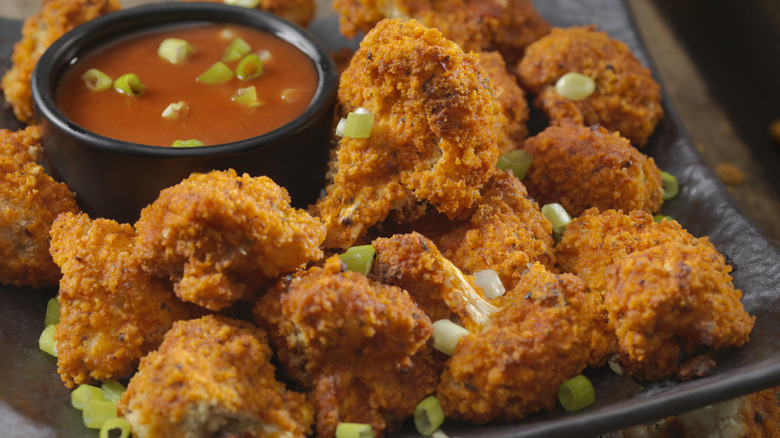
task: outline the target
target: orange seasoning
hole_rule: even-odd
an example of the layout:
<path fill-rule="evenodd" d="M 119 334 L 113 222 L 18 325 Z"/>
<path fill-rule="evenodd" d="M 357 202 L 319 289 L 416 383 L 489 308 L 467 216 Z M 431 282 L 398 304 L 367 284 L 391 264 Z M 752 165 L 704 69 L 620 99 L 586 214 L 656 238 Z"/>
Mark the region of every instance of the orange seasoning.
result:
<path fill-rule="evenodd" d="M 81 58 L 64 75 L 60 83 L 57 96 L 58 106 L 67 117 L 78 125 L 103 136 L 146 145 L 170 146 L 176 141 L 196 140 L 205 145 L 223 144 L 256 136 L 283 126 L 304 112 L 315 94 L 318 79 L 314 64 L 303 52 L 274 35 L 244 26 L 217 24 L 202 24 L 197 26 L 166 28 L 136 35 L 107 45 Z M 206 83 L 198 78 L 215 63 L 221 60 L 225 51 L 236 38 L 241 38 L 250 51 L 262 59 L 262 73 L 251 79 L 234 76 L 225 83 Z M 89 69 L 96 69 L 115 79 L 129 73 L 136 74 L 145 88 L 140 95 L 131 96 L 115 91 L 113 86 L 101 91 L 90 90 L 81 76 Z M 183 62 L 175 64 L 158 55 L 159 45 L 168 38 L 184 39 L 193 49 Z M 167 106 L 184 101 L 187 107 L 173 116 L 162 117 Z M 236 97 L 252 87 L 257 92 L 256 102 Z M 231 60 L 223 63 L 235 72 L 241 60 Z"/>

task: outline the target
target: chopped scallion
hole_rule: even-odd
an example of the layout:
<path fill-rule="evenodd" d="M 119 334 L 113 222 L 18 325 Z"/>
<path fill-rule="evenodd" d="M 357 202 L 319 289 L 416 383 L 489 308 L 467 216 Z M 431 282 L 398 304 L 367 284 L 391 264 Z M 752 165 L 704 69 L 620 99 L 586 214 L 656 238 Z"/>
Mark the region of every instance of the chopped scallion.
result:
<path fill-rule="evenodd" d="M 591 405 L 595 402 L 595 391 L 593 386 L 589 379 L 583 375 L 580 375 L 565 381 L 559 386 L 558 395 L 558 400 L 563 407 L 568 411 L 572 412 L 580 410 Z"/>
<path fill-rule="evenodd" d="M 95 68 L 91 68 L 84 73 L 81 77 L 87 88 L 92 91 L 102 91 L 110 89 L 112 86 L 114 81 L 109 75 Z"/>
<path fill-rule="evenodd" d="M 195 147 L 204 146 L 203 142 L 196 139 L 191 139 L 187 140 L 176 140 L 172 143 L 171 147 Z"/>
<path fill-rule="evenodd" d="M 553 230 L 556 240 L 560 240 L 562 234 L 565 228 L 571 221 L 571 217 L 561 205 L 557 203 L 545 204 L 541 209 L 542 214 L 551 222 Z"/>
<path fill-rule="evenodd" d="M 470 332 L 464 328 L 447 319 L 437 320 L 432 324 L 433 328 L 433 332 L 434 348 L 448 355 L 452 355 L 461 337 L 468 335 Z"/>
<path fill-rule="evenodd" d="M 234 73 L 227 65 L 220 61 L 215 63 L 197 78 L 198 81 L 208 84 L 219 84 L 228 82 L 234 77 Z"/>
<path fill-rule="evenodd" d="M 115 80 L 113 85 L 115 90 L 121 94 L 134 97 L 142 95 L 146 89 L 144 85 L 136 74 L 130 73 L 121 76 Z"/>
<path fill-rule="evenodd" d="M 92 400 L 83 408 L 82 413 L 84 423 L 87 428 L 96 429 L 100 429 L 106 421 L 117 417 L 117 413 L 116 404 L 112 402 L 103 400 Z"/>
<path fill-rule="evenodd" d="M 359 112 L 349 112 L 344 125 L 343 134 L 344 137 L 357 138 L 369 138 L 374 119 L 374 115 L 369 113 Z"/>
<path fill-rule="evenodd" d="M 421 435 L 428 436 L 432 435 L 443 423 L 445 418 L 441 405 L 437 397 L 432 395 L 427 397 L 416 406 L 414 413 L 414 421 L 416 429 Z"/>
<path fill-rule="evenodd" d="M 58 299 L 55 297 L 48 300 L 46 312 L 45 317 L 45 326 L 53 325 L 59 323 L 60 313 L 60 305 Z"/>
<path fill-rule="evenodd" d="M 184 101 L 181 101 L 169 104 L 162 112 L 162 117 L 169 120 L 185 118 L 189 115 L 190 108 L 188 104 Z"/>
<path fill-rule="evenodd" d="M 679 193 L 679 182 L 675 176 L 665 171 L 661 171 L 662 182 L 664 191 L 662 197 L 663 201 L 674 199 Z"/>
<path fill-rule="evenodd" d="M 224 4 L 248 8 L 254 8 L 258 6 L 260 2 L 260 0 L 224 0 Z"/>
<path fill-rule="evenodd" d="M 514 176 L 521 180 L 524 178 L 532 163 L 533 159 L 533 155 L 526 151 L 521 149 L 515 149 L 499 157 L 497 163 L 497 167 L 503 170 L 512 170 Z"/>
<path fill-rule="evenodd" d="M 39 348 L 43 351 L 55 357 L 58 357 L 56 346 L 56 342 L 54 338 L 55 331 L 56 329 L 56 325 L 52 324 L 45 327 L 39 338 Z"/>
<path fill-rule="evenodd" d="M 256 53 L 260 59 L 263 63 L 267 63 L 272 60 L 272 55 L 270 51 L 265 49 L 263 49 L 256 52 Z"/>
<path fill-rule="evenodd" d="M 246 41 L 239 37 L 236 37 L 224 51 L 222 55 L 222 61 L 227 62 L 232 62 L 240 60 L 252 50 L 250 45 Z"/>
<path fill-rule="evenodd" d="M 124 385 L 115 380 L 110 379 L 103 382 L 101 386 L 102 391 L 106 400 L 111 401 L 117 403 L 126 389 Z"/>
<path fill-rule="evenodd" d="M 351 247 L 344 253 L 339 255 L 340 259 L 346 264 L 348 270 L 358 272 L 367 275 L 371 271 L 374 258 L 376 252 L 372 245 L 360 245 Z"/>
<path fill-rule="evenodd" d="M 264 104 L 258 100 L 256 88 L 254 85 L 252 86 L 238 89 L 231 97 L 231 100 L 242 105 L 249 107 L 256 107 Z"/>
<path fill-rule="evenodd" d="M 664 220 L 669 221 L 675 220 L 670 216 L 666 215 L 656 215 L 653 217 L 654 221 L 654 222 L 659 223 L 663 222 Z"/>
<path fill-rule="evenodd" d="M 336 438 L 373 438 L 373 429 L 369 424 L 355 423 L 338 423 L 336 430 Z"/>
<path fill-rule="evenodd" d="M 130 435 L 130 423 L 125 419 L 121 417 L 116 417 L 106 421 L 100 429 L 99 438 L 128 438 Z"/>
<path fill-rule="evenodd" d="M 249 54 L 242 58 L 236 68 L 236 76 L 242 80 L 250 80 L 259 77 L 263 72 L 263 64 L 258 55 L 254 54 Z"/>
<path fill-rule="evenodd" d="M 595 81 L 590 77 L 580 73 L 574 72 L 569 72 L 560 77 L 556 83 L 555 86 L 556 93 L 565 98 L 570 100 L 577 101 L 583 100 L 589 96 L 595 91 L 596 85 Z"/>
<path fill-rule="evenodd" d="M 195 47 L 185 40 L 177 38 L 168 38 L 163 40 L 158 47 L 158 56 L 171 63 L 178 65 L 184 63 L 192 54 L 196 53 Z"/>
<path fill-rule="evenodd" d="M 498 274 L 493 269 L 486 269 L 474 273 L 475 281 L 477 285 L 481 288 L 484 296 L 489 299 L 494 299 L 504 294 L 506 290 Z"/>
<path fill-rule="evenodd" d="M 74 408 L 82 410 L 93 400 L 100 401 L 104 401 L 105 399 L 103 391 L 99 388 L 95 386 L 87 384 L 81 384 L 71 392 L 71 403 Z"/>
<path fill-rule="evenodd" d="M 287 88 L 282 91 L 281 96 L 282 100 L 287 102 L 294 103 L 300 101 L 304 93 L 300 89 L 292 88 Z"/>

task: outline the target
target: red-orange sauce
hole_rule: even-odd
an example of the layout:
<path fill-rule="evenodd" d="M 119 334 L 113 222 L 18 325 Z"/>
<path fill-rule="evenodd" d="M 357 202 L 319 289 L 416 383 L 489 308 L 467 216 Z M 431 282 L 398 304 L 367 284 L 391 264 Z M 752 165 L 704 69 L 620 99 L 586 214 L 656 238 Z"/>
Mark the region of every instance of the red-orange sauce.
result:
<path fill-rule="evenodd" d="M 313 98 L 317 84 L 317 73 L 313 62 L 301 51 L 276 36 L 248 27 L 219 24 L 204 24 L 199 26 L 167 28 L 133 36 L 108 45 L 82 57 L 65 74 L 59 85 L 57 97 L 59 107 L 70 120 L 91 131 L 108 137 L 147 145 L 170 146 L 174 141 L 196 139 L 207 145 L 221 144 L 253 137 L 280 127 L 302 114 Z M 236 35 L 251 45 L 252 53 L 267 49 L 273 58 L 264 62 L 262 75 L 252 80 L 242 80 L 235 77 L 225 84 L 206 84 L 195 80 L 214 63 L 220 60 L 223 52 Z M 89 68 L 96 68 L 115 79 L 127 73 L 135 73 L 146 87 L 146 92 L 136 97 L 123 95 L 113 90 L 90 91 L 80 76 Z M 161 42 L 170 37 L 185 39 L 198 50 L 179 66 L 158 57 L 157 50 Z M 250 107 L 232 101 L 231 97 L 237 90 L 255 85 L 262 106 Z M 179 101 L 186 101 L 191 109 L 186 117 L 170 120 L 162 117 L 162 113 L 168 105 Z M 295 98 L 283 97 L 283 90 L 296 89 Z M 226 63 L 233 70 L 238 61 Z"/>

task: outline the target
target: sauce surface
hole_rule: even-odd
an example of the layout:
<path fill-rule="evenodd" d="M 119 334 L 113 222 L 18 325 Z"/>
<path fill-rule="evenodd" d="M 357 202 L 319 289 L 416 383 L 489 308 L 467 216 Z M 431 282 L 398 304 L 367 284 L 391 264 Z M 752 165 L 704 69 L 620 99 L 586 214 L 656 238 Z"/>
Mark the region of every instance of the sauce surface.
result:
<path fill-rule="evenodd" d="M 97 49 L 78 60 L 64 75 L 59 85 L 56 102 L 66 117 L 88 130 L 108 137 L 146 145 L 171 146 L 174 142 L 195 139 L 206 145 L 221 144 L 253 137 L 281 127 L 302 113 L 313 98 L 317 84 L 317 73 L 313 63 L 306 54 L 276 36 L 243 26 L 219 24 L 203 24 L 189 27 L 168 27 L 138 34 Z M 240 37 L 251 46 L 251 53 L 269 51 L 271 58 L 263 61 L 263 73 L 255 79 L 243 80 L 235 77 L 223 84 L 200 83 L 197 78 L 222 57 L 223 52 L 236 37 Z M 113 87 L 102 91 L 89 90 L 81 77 L 83 73 L 93 67 L 116 79 L 127 73 L 137 74 L 146 89 L 140 96 L 128 96 L 116 92 Z M 156 53 L 162 40 L 172 37 L 187 40 L 196 50 L 184 63 L 177 65 L 163 59 Z M 255 86 L 261 106 L 246 106 L 230 99 L 238 89 Z M 168 104 L 186 101 L 190 110 L 184 118 L 164 119 L 162 115 Z M 224 63 L 232 69 L 236 68 L 238 61 Z"/>

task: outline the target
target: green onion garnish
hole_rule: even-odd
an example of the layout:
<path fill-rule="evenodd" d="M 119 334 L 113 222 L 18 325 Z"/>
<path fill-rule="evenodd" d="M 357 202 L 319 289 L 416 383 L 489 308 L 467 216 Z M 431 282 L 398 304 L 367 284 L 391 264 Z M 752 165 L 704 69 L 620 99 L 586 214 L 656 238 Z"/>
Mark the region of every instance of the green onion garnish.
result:
<path fill-rule="evenodd" d="M 188 116 L 190 108 L 188 104 L 184 101 L 178 101 L 180 102 L 171 103 L 163 110 L 162 114 L 162 118 L 170 120 L 183 118 Z"/>
<path fill-rule="evenodd" d="M 503 170 L 511 169 L 513 173 L 518 179 L 522 180 L 525 176 L 531 165 L 533 160 L 533 155 L 525 150 L 519 149 L 515 149 L 499 157 L 497 163 L 497 167 Z"/>
<path fill-rule="evenodd" d="M 54 338 L 55 331 L 56 329 L 56 325 L 52 324 L 45 327 L 39 338 L 39 348 L 43 351 L 55 357 L 58 357 L 56 346 L 56 342 Z"/>
<path fill-rule="evenodd" d="M 558 95 L 570 100 L 577 101 L 583 100 L 592 94 L 595 90 L 596 85 L 593 79 L 583 74 L 574 72 L 569 72 L 559 78 L 555 85 L 555 89 Z"/>
<path fill-rule="evenodd" d="M 486 269 L 474 273 L 475 281 L 476 285 L 480 287 L 484 296 L 489 299 L 494 299 L 504 294 L 506 290 L 498 274 L 493 269 Z"/>
<path fill-rule="evenodd" d="M 196 139 L 191 139 L 187 140 L 176 140 L 172 143 L 171 147 L 195 147 L 204 146 L 203 142 Z"/>
<path fill-rule="evenodd" d="M 234 77 L 234 73 L 227 65 L 220 61 L 215 63 L 197 78 L 197 81 L 209 84 L 221 84 L 229 81 Z"/>
<path fill-rule="evenodd" d="M 59 322 L 60 314 L 60 305 L 58 299 L 55 297 L 50 299 L 47 303 L 47 307 L 45 317 L 45 326 L 56 324 Z"/>
<path fill-rule="evenodd" d="M 369 424 L 355 423 L 338 423 L 336 430 L 336 438 L 373 438 L 373 429 Z"/>
<path fill-rule="evenodd" d="M 168 38 L 163 40 L 158 47 L 158 56 L 171 63 L 178 65 L 184 63 L 192 54 L 196 53 L 195 47 L 185 40 L 177 38 Z"/>
<path fill-rule="evenodd" d="M 114 81 L 109 75 L 95 68 L 91 68 L 84 73 L 81 77 L 87 88 L 92 91 L 102 91 L 110 89 L 112 86 Z"/>
<path fill-rule="evenodd" d="M 121 417 L 118 417 L 107 420 L 100 428 L 99 438 L 128 438 L 130 435 L 130 423 L 125 419 Z"/>
<path fill-rule="evenodd" d="M 595 391 L 593 386 L 589 379 L 583 375 L 580 375 L 565 381 L 559 386 L 558 395 L 558 400 L 563 407 L 568 411 L 572 412 L 580 410 L 593 404 L 595 400 Z"/>
<path fill-rule="evenodd" d="M 464 328 L 447 319 L 443 319 L 434 322 L 432 325 L 433 329 L 434 348 L 448 355 L 452 355 L 461 337 L 468 335 L 470 332 Z"/>
<path fill-rule="evenodd" d="M 432 395 L 427 397 L 416 406 L 414 413 L 414 421 L 416 429 L 421 435 L 428 436 L 432 435 L 443 423 L 445 418 L 441 405 L 437 397 Z"/>
<path fill-rule="evenodd" d="M 571 222 L 571 218 L 562 205 L 555 203 L 551 203 L 543 206 L 541 209 L 542 214 L 551 222 L 553 230 L 556 240 L 560 240 L 562 234 L 566 226 Z"/>
<path fill-rule="evenodd" d="M 96 429 L 100 429 L 106 421 L 117 417 L 117 413 L 116 404 L 110 401 L 92 400 L 83 408 L 82 413 L 84 423 L 87 428 Z"/>
<path fill-rule="evenodd" d="M 102 383 L 101 387 L 105 400 L 107 400 L 115 403 L 118 402 L 122 395 L 126 390 L 125 386 L 115 380 L 109 379 Z"/>
<path fill-rule="evenodd" d="M 250 80 L 259 77 L 263 72 L 263 64 L 258 55 L 254 54 L 249 54 L 242 58 L 236 68 L 236 76 L 242 80 Z"/>
<path fill-rule="evenodd" d="M 666 215 L 655 215 L 654 217 L 653 215 L 654 222 L 659 223 L 663 222 L 664 220 L 669 221 L 675 220 L 670 216 Z"/>
<path fill-rule="evenodd" d="M 114 81 L 113 86 L 115 90 L 121 94 L 134 97 L 142 95 L 145 91 L 145 87 L 137 75 L 129 73 L 121 76 Z"/>
<path fill-rule="evenodd" d="M 105 401 L 104 392 L 99 388 L 95 386 L 87 384 L 81 384 L 71 392 L 71 403 L 74 408 L 82 410 L 92 401 Z"/>
<path fill-rule="evenodd" d="M 237 61 L 241 59 L 251 51 L 251 47 L 246 41 L 239 37 L 236 37 L 228 46 L 224 51 L 222 55 L 222 61 L 227 62 L 232 62 Z"/>
<path fill-rule="evenodd" d="M 376 252 L 372 245 L 362 245 L 358 246 L 354 246 L 350 248 L 342 254 L 339 255 L 340 259 L 346 264 L 348 270 L 358 272 L 367 275 L 371 271 L 374 258 Z"/>
<path fill-rule="evenodd" d="M 225 4 L 247 8 L 254 8 L 258 6 L 260 2 L 260 0 L 223 0 Z"/>
<path fill-rule="evenodd" d="M 287 88 L 282 91 L 281 96 L 282 100 L 288 102 L 294 103 L 300 101 L 303 94 L 302 90 L 294 88 Z"/>
<path fill-rule="evenodd" d="M 363 108 L 358 108 L 353 112 L 349 112 L 347 118 L 342 118 L 338 124 L 336 130 L 336 136 L 355 138 L 369 138 L 374 119 L 374 115 Z"/>
<path fill-rule="evenodd" d="M 250 107 L 256 107 L 264 104 L 258 100 L 257 92 L 255 86 L 252 86 L 238 89 L 231 97 L 231 100 L 245 106 Z"/>
<path fill-rule="evenodd" d="M 661 171 L 661 174 L 664 191 L 662 198 L 664 201 L 674 199 L 679 193 L 679 183 L 675 176 L 665 171 Z"/>

